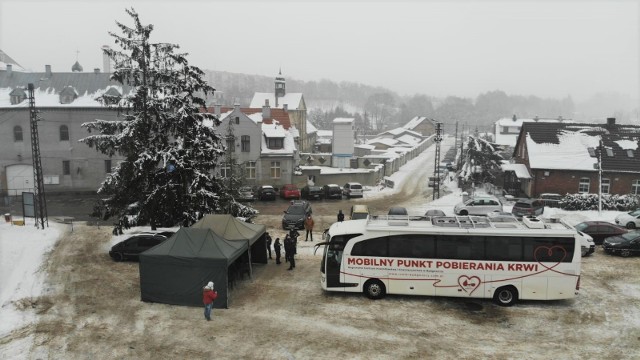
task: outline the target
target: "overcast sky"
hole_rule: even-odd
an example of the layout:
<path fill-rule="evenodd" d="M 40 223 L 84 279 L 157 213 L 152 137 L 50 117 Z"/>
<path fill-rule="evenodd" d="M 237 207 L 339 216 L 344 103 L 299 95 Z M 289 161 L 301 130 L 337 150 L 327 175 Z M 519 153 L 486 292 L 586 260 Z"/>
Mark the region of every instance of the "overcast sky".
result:
<path fill-rule="evenodd" d="M 422 93 L 435 96 L 453 95 L 475 97 L 480 93 L 499 89 L 511 94 L 561 97 L 572 95 L 577 101 L 599 92 L 617 92 L 638 98 L 639 77 L 640 11 L 637 1 L 428 1 L 393 2 L 389 1 L 260 1 L 108 1 L 104 0 L 60 1 L 0 0 L 0 48 L 25 68 L 41 72 L 48 63 L 56 71 L 69 71 L 77 58 L 86 72 L 102 66 L 101 45 L 116 46 L 107 31 L 118 32 L 115 20 L 133 25 L 124 9 L 133 6 L 145 24 L 155 24 L 152 41 L 178 43 L 192 64 L 204 69 L 274 76 L 281 66 L 284 77 L 308 81 L 326 79 L 383 86 L 402 94 Z M 212 84 L 222 90 L 223 84 Z"/>

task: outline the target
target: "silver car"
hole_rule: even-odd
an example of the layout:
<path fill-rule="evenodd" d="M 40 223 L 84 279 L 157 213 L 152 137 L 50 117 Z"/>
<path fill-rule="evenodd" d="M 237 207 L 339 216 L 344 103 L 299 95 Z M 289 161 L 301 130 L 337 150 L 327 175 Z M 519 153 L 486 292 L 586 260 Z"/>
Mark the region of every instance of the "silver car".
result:
<path fill-rule="evenodd" d="M 497 211 L 498 212 L 503 212 L 503 206 L 499 199 L 490 195 L 489 197 L 475 197 L 464 202 L 458 203 L 454 208 L 454 213 L 457 215 L 486 215 L 489 213 Z"/>

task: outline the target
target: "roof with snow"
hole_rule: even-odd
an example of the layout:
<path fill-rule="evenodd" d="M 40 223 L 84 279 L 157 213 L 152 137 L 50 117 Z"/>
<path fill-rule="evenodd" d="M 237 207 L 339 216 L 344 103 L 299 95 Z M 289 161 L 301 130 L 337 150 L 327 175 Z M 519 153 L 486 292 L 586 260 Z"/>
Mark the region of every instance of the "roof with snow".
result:
<path fill-rule="evenodd" d="M 501 167 L 503 171 L 511 171 L 515 172 L 516 177 L 520 179 L 530 179 L 532 178 L 525 164 L 519 164 L 513 163 L 515 164 L 502 164 Z"/>
<path fill-rule="evenodd" d="M 434 123 L 435 121 L 434 119 L 430 119 L 426 117 L 424 117 L 416 116 L 407 123 L 402 128 L 410 130 L 414 129 L 425 121 L 430 121 L 428 122 Z"/>
<path fill-rule="evenodd" d="M 388 146 L 393 146 L 397 144 L 398 140 L 390 138 L 383 138 L 379 137 L 367 141 L 366 144 L 371 145 L 378 144 L 382 144 Z"/>
<path fill-rule="evenodd" d="M 24 71 L 24 68 L 23 68 L 13 59 L 10 56 L 0 49 L 0 70 L 6 70 L 6 66 L 7 64 L 12 65 L 12 69 L 15 70 L 20 71 Z"/>
<path fill-rule="evenodd" d="M 263 117 L 263 108 L 239 108 L 239 110 L 250 118 L 255 122 L 262 122 L 267 124 L 271 124 L 275 121 L 281 125 L 286 129 L 288 129 L 292 126 L 288 112 L 287 112 L 282 109 L 270 108 L 270 117 Z M 221 107 L 219 112 L 223 113 L 231 111 L 235 108 L 231 107 Z M 210 113 L 215 113 L 215 107 L 209 107 L 205 110 Z"/>
<path fill-rule="evenodd" d="M 261 155 L 289 155 L 293 156 L 295 149 L 296 151 L 294 136 L 287 130 L 277 123 L 268 124 L 262 123 L 262 130 L 263 134 L 261 144 Z M 283 148 L 279 149 L 272 149 L 268 148 L 268 138 L 283 138 Z"/>
<path fill-rule="evenodd" d="M 542 118 L 529 119 L 521 118 L 523 119 L 502 118 L 495 122 L 495 143 L 500 145 L 515 146 L 521 128 L 524 123 L 534 122 L 545 123 L 575 123 L 570 119 L 564 119 L 560 117 L 556 119 Z"/>
<path fill-rule="evenodd" d="M 285 96 L 278 98 L 278 102 L 276 107 L 276 101 L 274 93 L 261 93 L 255 92 L 250 104 L 250 108 L 260 108 L 265 105 L 265 101 L 269 99 L 269 106 L 273 109 L 277 108 L 282 110 L 286 103 L 289 110 L 300 110 L 304 103 L 303 100 L 303 93 L 286 93 Z"/>
<path fill-rule="evenodd" d="M 316 133 L 318 138 L 325 137 L 332 138 L 333 136 L 333 131 L 331 130 L 317 130 L 317 132 Z"/>
<path fill-rule="evenodd" d="M 311 122 L 307 120 L 306 123 L 307 134 L 310 134 L 317 133 L 318 130 L 317 129 Z"/>
<path fill-rule="evenodd" d="M 520 137 L 519 142 L 525 141 L 531 169 L 555 169 L 595 171 L 594 165 L 598 162 L 595 151 L 602 140 L 603 149 L 602 158 L 602 167 L 603 171 L 632 172 L 640 172 L 640 153 L 638 149 L 640 142 L 640 126 L 628 125 L 612 125 L 565 123 L 524 123 L 522 131 L 524 138 Z"/>
<path fill-rule="evenodd" d="M 343 124 L 352 123 L 354 122 L 354 118 L 336 118 L 331 122 L 334 124 Z"/>

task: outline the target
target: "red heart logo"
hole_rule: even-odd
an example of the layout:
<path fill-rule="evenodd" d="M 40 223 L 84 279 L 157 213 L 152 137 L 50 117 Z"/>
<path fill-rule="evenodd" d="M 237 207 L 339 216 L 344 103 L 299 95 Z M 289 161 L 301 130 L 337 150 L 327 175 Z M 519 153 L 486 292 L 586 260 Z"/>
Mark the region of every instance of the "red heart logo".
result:
<path fill-rule="evenodd" d="M 458 284 L 461 289 L 466 292 L 470 295 L 480 286 L 481 282 L 480 278 L 477 276 L 472 276 L 470 277 L 465 275 L 461 275 L 458 279 Z"/>
<path fill-rule="evenodd" d="M 541 246 L 537 247 L 534 251 L 534 259 L 542 266 L 546 269 L 554 271 L 553 269 L 561 263 L 567 256 L 567 252 L 565 248 L 559 245 L 555 245 L 550 247 L 546 246 Z M 543 262 L 552 263 L 552 266 L 547 266 L 543 264 Z"/>

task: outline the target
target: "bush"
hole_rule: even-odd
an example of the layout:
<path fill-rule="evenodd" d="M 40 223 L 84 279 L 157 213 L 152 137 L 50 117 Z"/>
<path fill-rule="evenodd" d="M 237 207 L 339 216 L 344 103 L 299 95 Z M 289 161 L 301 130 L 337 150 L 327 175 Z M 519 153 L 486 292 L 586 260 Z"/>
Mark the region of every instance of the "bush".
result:
<path fill-rule="evenodd" d="M 584 194 L 566 194 L 559 203 L 560 208 L 567 210 L 598 210 L 598 194 Z M 602 210 L 630 211 L 638 208 L 640 201 L 639 196 L 630 194 L 628 195 L 606 194 L 602 196 Z"/>

